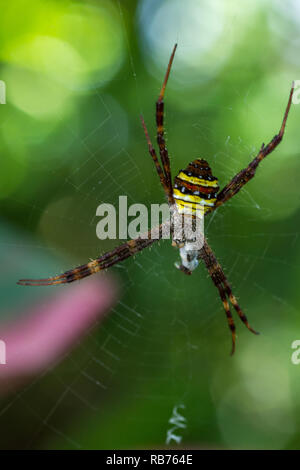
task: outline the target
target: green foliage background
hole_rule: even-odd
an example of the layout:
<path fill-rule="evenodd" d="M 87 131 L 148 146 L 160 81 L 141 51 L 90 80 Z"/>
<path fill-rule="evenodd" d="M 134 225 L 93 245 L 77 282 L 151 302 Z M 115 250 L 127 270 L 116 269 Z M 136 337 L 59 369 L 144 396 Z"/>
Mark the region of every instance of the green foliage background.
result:
<path fill-rule="evenodd" d="M 168 144 L 174 174 L 198 156 L 208 159 L 222 186 L 252 159 L 263 142 L 267 143 L 280 127 L 292 80 L 299 80 L 299 36 L 300 14 L 298 2 L 169 0 L 119 1 L 15 0 L 0 8 L 0 77 L 7 85 L 7 104 L 0 107 L 1 286 L 1 316 L 10 317 L 9 310 L 21 313 L 24 306 L 50 293 L 17 288 L 15 280 L 25 275 L 42 276 L 83 263 L 116 245 L 113 241 L 97 241 L 95 211 L 100 202 L 117 203 L 119 195 L 128 195 L 130 203 L 164 202 L 140 124 L 139 115 L 142 111 L 154 141 L 155 133 L 154 107 L 171 49 L 178 40 L 178 48 L 166 95 L 166 120 Z M 206 223 L 206 233 L 233 286 L 234 291 L 260 337 L 253 337 L 237 319 L 238 335 L 236 356 L 229 357 L 230 337 L 218 295 L 203 267 L 189 278 L 173 268 L 179 254 L 166 242 L 124 263 L 124 268 L 114 268 L 112 274 L 120 285 L 120 303 L 61 363 L 25 386 L 13 386 L 1 405 L 1 447 L 6 448 L 147 448 L 164 446 L 173 406 L 184 405 L 180 412 L 186 419 L 186 428 L 178 431 L 182 447 L 211 448 L 300 448 L 300 367 L 291 363 L 292 342 L 300 337 L 299 281 L 300 277 L 299 208 L 299 131 L 300 107 L 293 104 L 283 144 L 259 168 L 256 179 Z M 83 374 L 102 380 L 105 373 L 94 359 L 109 363 L 114 372 L 107 380 L 107 389 L 100 389 Z M 108 359 L 101 347 L 107 337 L 118 338 L 110 347 L 119 360 Z M 139 313 L 129 334 L 126 329 L 133 310 Z"/>

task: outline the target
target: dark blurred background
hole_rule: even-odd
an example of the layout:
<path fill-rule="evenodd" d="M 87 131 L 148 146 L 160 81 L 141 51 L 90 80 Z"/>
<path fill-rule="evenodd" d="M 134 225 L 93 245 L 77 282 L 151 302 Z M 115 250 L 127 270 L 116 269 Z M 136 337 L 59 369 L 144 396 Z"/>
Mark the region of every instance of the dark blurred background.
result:
<path fill-rule="evenodd" d="M 263 142 L 267 143 L 280 128 L 292 80 L 300 79 L 300 5 L 296 0 L 282 1 L 136 0 L 119 1 L 15 0 L 0 6 L 0 79 L 6 83 L 6 104 L 0 105 L 0 196 L 1 324 L 10 324 L 13 331 L 50 298 L 76 292 L 77 287 L 26 288 L 14 284 L 19 278 L 49 276 L 84 263 L 117 245 L 118 241 L 96 239 L 96 207 L 103 202 L 117 205 L 119 195 L 128 195 L 128 203 L 162 203 L 164 199 L 138 118 L 141 112 L 155 141 L 155 105 L 172 47 L 178 41 L 178 47 L 166 94 L 167 141 L 174 175 L 194 158 L 207 158 L 222 187 L 254 157 Z M 258 338 L 250 334 L 237 318 L 238 337 L 235 357 L 229 357 L 231 341 L 222 304 L 203 265 L 189 278 L 174 268 L 179 253 L 166 241 L 113 268 L 108 275 L 116 290 L 108 315 L 96 317 L 92 325 L 35 372 L 24 370 L 2 378 L 0 412 L 1 448 L 90 448 L 105 449 L 166 447 L 223 448 L 300 448 L 300 367 L 292 363 L 292 342 L 300 338 L 300 244 L 299 235 L 300 105 L 293 104 L 283 142 L 261 165 L 253 182 L 206 220 L 206 234 L 252 326 L 262 333 Z M 177 407 L 184 425 L 173 432 L 178 438 L 166 439 L 173 426 L 169 421 Z M 9 349 L 7 365 L 0 365 L 0 371 L 9 370 Z M 87 286 L 90 280 L 80 281 L 81 292 Z"/>

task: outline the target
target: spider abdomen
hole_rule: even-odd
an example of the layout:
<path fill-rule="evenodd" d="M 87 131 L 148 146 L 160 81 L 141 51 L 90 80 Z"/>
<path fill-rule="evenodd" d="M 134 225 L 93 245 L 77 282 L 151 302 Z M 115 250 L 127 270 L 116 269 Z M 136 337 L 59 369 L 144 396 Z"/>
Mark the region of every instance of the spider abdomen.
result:
<path fill-rule="evenodd" d="M 173 194 L 179 214 L 188 214 L 200 216 L 211 210 L 215 205 L 217 193 L 219 189 L 218 183 L 218 179 L 213 176 L 209 164 L 204 159 L 196 159 L 188 165 L 186 169 L 180 171 L 178 175 L 175 177 Z"/>

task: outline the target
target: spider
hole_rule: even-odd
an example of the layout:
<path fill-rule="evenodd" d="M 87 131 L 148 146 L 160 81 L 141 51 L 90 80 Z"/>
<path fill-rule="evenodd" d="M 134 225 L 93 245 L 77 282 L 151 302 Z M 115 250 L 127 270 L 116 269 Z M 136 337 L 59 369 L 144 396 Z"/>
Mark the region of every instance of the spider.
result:
<path fill-rule="evenodd" d="M 218 179 L 213 176 L 209 164 L 203 159 L 196 159 L 189 164 L 186 169 L 180 171 L 174 180 L 174 188 L 172 184 L 170 161 L 164 135 L 164 95 L 176 50 L 176 43 L 172 52 L 159 96 L 156 105 L 157 142 L 159 150 L 160 161 L 151 141 L 142 115 L 140 116 L 150 154 L 154 163 L 159 179 L 166 196 L 172 214 L 175 210 L 184 217 L 190 216 L 195 219 L 199 214 L 199 210 L 204 215 L 211 213 L 225 203 L 240 191 L 242 187 L 254 177 L 260 162 L 278 146 L 282 139 L 291 105 L 294 88 L 294 82 L 292 85 L 282 124 L 280 130 L 267 145 L 263 144 L 255 158 L 250 162 L 248 166 L 235 175 L 229 183 L 219 192 Z M 190 275 L 198 265 L 199 260 L 203 261 L 213 282 L 217 289 L 223 304 L 232 338 L 232 347 L 231 354 L 235 352 L 236 330 L 230 308 L 229 301 L 241 320 L 252 333 L 259 334 L 250 325 L 245 315 L 240 307 L 222 268 L 204 236 L 202 248 L 195 250 L 184 237 L 180 240 L 175 239 L 172 232 L 173 240 L 172 244 L 179 249 L 181 263 L 175 265 L 184 273 Z M 18 281 L 19 285 L 42 286 L 55 285 L 69 283 L 86 277 L 97 272 L 108 268 L 132 256 L 153 244 L 161 238 L 166 222 L 156 228 L 157 233 L 156 237 L 151 236 L 151 230 L 145 235 L 125 242 L 111 251 L 88 263 L 67 271 L 62 274 L 44 279 L 23 279 Z"/>

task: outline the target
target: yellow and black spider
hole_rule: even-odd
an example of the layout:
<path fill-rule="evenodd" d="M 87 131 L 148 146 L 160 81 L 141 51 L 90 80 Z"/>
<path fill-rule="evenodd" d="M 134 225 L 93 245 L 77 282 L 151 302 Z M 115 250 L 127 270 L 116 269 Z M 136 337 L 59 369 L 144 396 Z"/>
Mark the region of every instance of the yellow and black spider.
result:
<path fill-rule="evenodd" d="M 292 86 L 280 131 L 267 145 L 262 144 L 259 152 L 246 168 L 241 171 L 219 192 L 218 180 L 213 176 L 208 163 L 202 159 L 197 159 L 192 162 L 175 177 L 173 189 L 171 176 L 170 161 L 164 138 L 164 95 L 177 45 L 175 44 L 167 69 L 163 84 L 156 105 L 157 140 L 161 162 L 159 161 L 155 150 L 151 142 L 143 117 L 141 119 L 150 152 L 171 210 L 171 214 L 178 213 L 183 217 L 197 217 L 199 213 L 205 215 L 213 211 L 231 198 L 250 180 L 255 176 L 256 170 L 260 162 L 278 146 L 283 136 L 294 90 L 294 83 Z M 251 328 L 235 297 L 232 292 L 230 285 L 221 267 L 207 241 L 204 236 L 202 247 L 196 250 L 187 242 L 183 234 L 182 240 L 173 239 L 173 243 L 180 251 L 181 263 L 175 266 L 188 275 L 197 267 L 199 259 L 203 261 L 213 282 L 217 288 L 225 310 L 228 322 L 232 335 L 232 355 L 235 350 L 235 326 L 229 305 L 229 300 L 242 321 L 251 332 L 259 334 Z M 18 281 L 19 285 L 40 286 L 55 285 L 73 282 L 110 267 L 136 254 L 160 239 L 167 222 L 158 226 L 154 237 L 155 229 L 148 232 L 145 237 L 141 237 L 126 242 L 109 252 L 86 264 L 68 271 L 60 275 L 44 279 L 23 279 Z"/>

